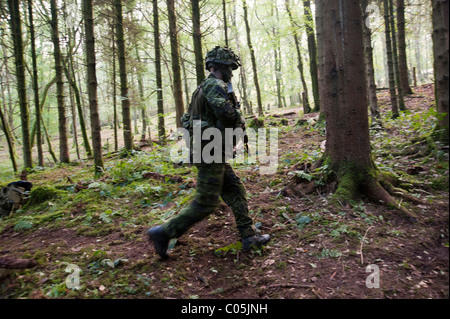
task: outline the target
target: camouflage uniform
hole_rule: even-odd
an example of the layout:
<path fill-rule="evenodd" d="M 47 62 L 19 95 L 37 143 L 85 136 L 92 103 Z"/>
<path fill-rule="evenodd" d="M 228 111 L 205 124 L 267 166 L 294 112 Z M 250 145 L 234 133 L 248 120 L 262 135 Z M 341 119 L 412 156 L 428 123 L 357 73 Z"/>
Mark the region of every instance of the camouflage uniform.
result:
<path fill-rule="evenodd" d="M 256 232 L 252 220 L 249 216 L 245 189 L 240 179 L 234 172 L 230 164 L 225 161 L 224 150 L 222 150 L 222 163 L 214 163 L 208 164 L 203 162 L 195 164 L 198 170 L 197 187 L 194 200 L 176 216 L 161 226 L 169 238 L 178 238 L 193 225 L 208 216 L 219 206 L 220 197 L 232 209 L 238 229 L 242 237 L 253 236 Z M 192 144 L 192 120 L 201 120 L 202 131 L 209 127 L 216 127 L 224 133 L 225 128 L 234 128 L 244 125 L 240 112 L 233 107 L 227 95 L 227 87 L 226 83 L 210 74 L 193 94 L 193 98 L 188 113 L 184 114 L 182 120 L 185 127 L 191 129 L 191 146 Z M 206 143 L 210 141 L 202 141 L 202 148 Z"/>

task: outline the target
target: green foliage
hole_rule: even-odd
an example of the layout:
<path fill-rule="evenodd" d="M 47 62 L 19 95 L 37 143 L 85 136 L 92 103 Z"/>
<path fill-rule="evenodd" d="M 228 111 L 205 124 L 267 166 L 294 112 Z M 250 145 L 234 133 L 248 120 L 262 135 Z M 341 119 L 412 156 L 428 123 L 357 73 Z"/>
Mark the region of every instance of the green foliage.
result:
<path fill-rule="evenodd" d="M 22 218 L 17 221 L 14 227 L 14 231 L 21 231 L 31 229 L 33 226 L 33 222 L 31 218 L 22 217 Z"/>
<path fill-rule="evenodd" d="M 53 199 L 54 199 L 63 194 L 63 192 L 53 187 L 49 186 L 39 186 L 31 190 L 29 199 L 24 209 L 28 209 L 32 206 L 41 204 Z"/>
<path fill-rule="evenodd" d="M 219 257 L 224 257 L 230 252 L 232 253 L 230 254 L 236 255 L 238 251 L 242 250 L 242 244 L 239 240 L 238 242 L 230 244 L 230 245 L 220 248 L 214 251 L 214 254 Z"/>

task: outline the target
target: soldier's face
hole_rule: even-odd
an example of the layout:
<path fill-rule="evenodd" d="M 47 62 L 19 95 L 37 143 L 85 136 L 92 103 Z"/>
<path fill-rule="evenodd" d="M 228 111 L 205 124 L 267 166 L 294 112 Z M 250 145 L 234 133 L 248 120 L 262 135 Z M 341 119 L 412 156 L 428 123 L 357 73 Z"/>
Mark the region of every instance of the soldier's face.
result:
<path fill-rule="evenodd" d="M 231 67 L 227 66 L 221 68 L 220 72 L 222 73 L 222 80 L 227 83 L 231 81 L 233 74 L 232 76 L 232 71 Z"/>

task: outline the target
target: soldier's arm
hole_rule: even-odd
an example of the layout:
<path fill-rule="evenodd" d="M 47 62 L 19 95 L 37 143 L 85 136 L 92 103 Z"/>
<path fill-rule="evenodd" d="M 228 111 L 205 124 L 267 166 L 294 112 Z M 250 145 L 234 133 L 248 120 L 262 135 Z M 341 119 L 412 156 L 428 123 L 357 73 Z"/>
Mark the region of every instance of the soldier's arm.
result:
<path fill-rule="evenodd" d="M 221 120 L 225 127 L 233 127 L 239 117 L 237 110 L 233 108 L 231 100 L 229 100 L 228 95 L 224 87 L 217 84 L 215 85 L 206 85 L 203 88 L 204 95 L 209 105 L 213 110 L 217 118 Z"/>

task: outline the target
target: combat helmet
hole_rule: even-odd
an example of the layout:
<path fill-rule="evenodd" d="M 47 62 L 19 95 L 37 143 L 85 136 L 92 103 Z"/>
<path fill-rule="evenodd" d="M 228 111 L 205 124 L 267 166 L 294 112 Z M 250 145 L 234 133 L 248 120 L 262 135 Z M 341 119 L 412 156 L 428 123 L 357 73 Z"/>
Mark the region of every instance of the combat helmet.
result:
<path fill-rule="evenodd" d="M 216 47 L 207 53 L 205 60 L 205 64 L 207 71 L 209 62 L 217 63 L 221 64 L 230 65 L 232 69 L 232 70 L 236 70 L 241 64 L 239 56 L 234 53 L 232 49 L 225 47 L 216 46 Z"/>

